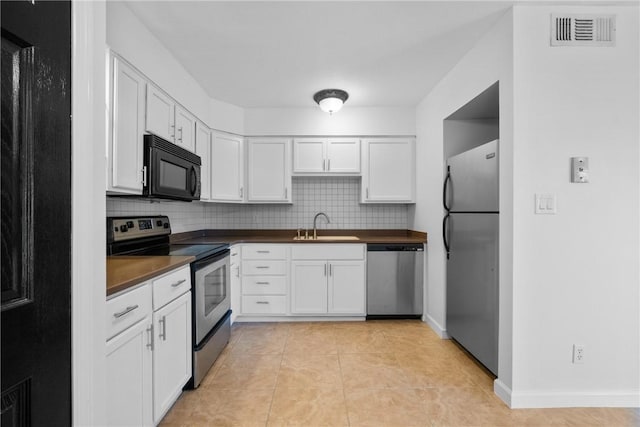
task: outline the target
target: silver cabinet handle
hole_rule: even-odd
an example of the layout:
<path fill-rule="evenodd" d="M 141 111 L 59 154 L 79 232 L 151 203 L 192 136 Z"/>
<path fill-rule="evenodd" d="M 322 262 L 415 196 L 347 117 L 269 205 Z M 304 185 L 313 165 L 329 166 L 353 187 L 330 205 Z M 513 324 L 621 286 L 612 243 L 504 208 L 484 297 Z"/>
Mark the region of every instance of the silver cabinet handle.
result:
<path fill-rule="evenodd" d="M 270 267 L 268 266 L 256 266 L 257 269 L 267 269 Z"/>
<path fill-rule="evenodd" d="M 243 187 L 240 187 L 239 197 L 242 198 L 243 196 Z"/>
<path fill-rule="evenodd" d="M 256 304 L 260 304 L 262 305 L 269 304 L 269 302 L 267 301 L 257 301 Z"/>
<path fill-rule="evenodd" d="M 148 342 L 146 346 L 152 351 L 153 351 L 154 343 L 154 336 L 153 329 L 154 331 L 153 324 L 151 324 L 147 330 L 146 330 L 148 334 Z"/>
<path fill-rule="evenodd" d="M 127 307 L 122 311 L 118 313 L 114 313 L 113 315 L 115 318 L 119 318 L 133 311 L 139 307 L 140 306 L 136 304 L 136 305 Z"/>
<path fill-rule="evenodd" d="M 366 188 L 366 198 L 369 199 L 369 190 L 370 189 Z"/>
<path fill-rule="evenodd" d="M 171 287 L 177 287 L 183 283 L 186 282 L 186 279 L 181 279 L 183 280 L 180 280 L 176 282 L 171 284 Z"/>
<path fill-rule="evenodd" d="M 333 275 L 332 274 L 332 266 L 333 265 L 329 264 L 329 276 Z"/>
<path fill-rule="evenodd" d="M 330 159 L 328 159 L 327 162 L 327 171 L 330 171 Z"/>
<path fill-rule="evenodd" d="M 271 252 L 268 250 L 259 250 L 255 251 L 258 253 L 267 254 Z"/>
<path fill-rule="evenodd" d="M 238 255 L 238 253 L 231 253 L 232 258 L 233 257 Z"/>
<path fill-rule="evenodd" d="M 268 285 L 271 283 L 269 282 L 259 281 L 257 282 L 256 283 L 256 284 L 263 285 Z"/>
<path fill-rule="evenodd" d="M 178 138 L 180 142 L 181 141 L 182 143 L 183 137 L 183 127 L 181 127 L 178 129 L 180 133 L 180 137 Z"/>
<path fill-rule="evenodd" d="M 236 267 L 236 277 L 240 277 L 240 267 L 238 267 L 240 266 Z"/>
<path fill-rule="evenodd" d="M 159 334 L 159 338 L 162 338 L 163 341 L 166 341 L 166 316 L 163 316 L 159 321 L 159 322 L 161 325 L 162 326 L 161 331 Z"/>
<path fill-rule="evenodd" d="M 143 166 L 142 171 L 142 181 L 143 187 L 146 187 L 147 185 L 147 166 Z"/>
<path fill-rule="evenodd" d="M 175 124 L 170 124 L 170 126 L 169 133 L 172 135 L 170 136 L 175 138 Z"/>

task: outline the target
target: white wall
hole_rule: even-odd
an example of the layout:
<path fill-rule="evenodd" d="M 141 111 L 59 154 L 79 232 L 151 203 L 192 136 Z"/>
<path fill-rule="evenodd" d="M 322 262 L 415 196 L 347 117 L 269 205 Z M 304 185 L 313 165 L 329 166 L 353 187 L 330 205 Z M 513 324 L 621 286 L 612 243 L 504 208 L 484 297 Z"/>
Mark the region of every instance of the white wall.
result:
<path fill-rule="evenodd" d="M 344 108 L 338 112 L 330 115 L 322 111 L 317 107 L 301 108 L 245 108 L 245 134 L 250 136 L 286 135 L 415 135 L 415 109 L 411 107 L 349 107 L 348 100 Z"/>
<path fill-rule="evenodd" d="M 72 167 L 72 344 L 72 418 L 75 426 L 104 425 L 106 421 L 105 393 L 106 377 L 105 371 L 106 363 L 105 351 L 106 271 L 105 263 L 106 243 L 104 224 L 105 200 L 105 173 L 104 143 L 106 139 L 105 58 L 105 1 L 80 2 L 74 1 L 72 5 Z"/>
<path fill-rule="evenodd" d="M 116 52 L 131 63 L 150 79 L 211 128 L 243 135 L 243 110 L 236 106 L 212 99 L 207 95 L 205 91 L 155 36 L 153 36 L 143 24 L 123 2 L 107 1 L 107 44 Z"/>
<path fill-rule="evenodd" d="M 640 406 L 640 350 L 639 194 L 639 58 L 638 7 L 552 7 L 518 6 L 514 13 L 514 98 L 515 102 L 514 147 L 513 337 L 513 406 Z M 617 46 L 613 48 L 549 47 L 550 13 L 612 13 L 617 15 Z M 589 156 L 591 181 L 588 185 L 569 183 L 571 156 Z M 557 194 L 557 215 L 534 215 L 534 195 L 538 192 Z M 585 345 L 586 363 L 577 365 L 571 364 L 573 343 Z"/>
<path fill-rule="evenodd" d="M 500 335 L 499 362 L 499 379 L 509 388 L 511 384 L 511 288 L 512 190 L 513 123 L 512 26 L 512 15 L 510 10 L 500 20 L 447 75 L 416 108 L 417 147 L 417 201 L 413 215 L 409 222 L 411 228 L 428 232 L 425 318 L 428 323 L 442 336 L 446 336 L 446 265 L 444 248 L 441 237 L 441 227 L 444 210 L 442 206 L 442 184 L 445 173 L 444 133 L 443 120 L 499 80 L 500 121 L 499 125 L 500 141 Z"/>

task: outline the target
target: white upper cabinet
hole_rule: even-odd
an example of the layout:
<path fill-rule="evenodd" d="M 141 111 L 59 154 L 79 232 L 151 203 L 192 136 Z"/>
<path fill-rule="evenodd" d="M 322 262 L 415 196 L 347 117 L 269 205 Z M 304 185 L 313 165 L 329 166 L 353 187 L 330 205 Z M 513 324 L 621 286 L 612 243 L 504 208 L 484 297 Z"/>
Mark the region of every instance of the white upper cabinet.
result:
<path fill-rule="evenodd" d="M 201 159 L 201 200 L 206 201 L 211 199 L 211 130 L 199 121 L 197 121 L 195 127 L 195 152 Z"/>
<path fill-rule="evenodd" d="M 411 138 L 363 138 L 361 202 L 366 203 L 415 203 L 415 140 Z"/>
<path fill-rule="evenodd" d="M 147 84 L 146 111 L 146 131 L 169 141 L 187 150 L 195 152 L 195 126 L 196 118 L 168 95 L 152 84 Z"/>
<path fill-rule="evenodd" d="M 175 102 L 171 98 L 158 88 L 151 84 L 147 85 L 146 114 L 146 131 L 174 143 L 175 133 Z"/>
<path fill-rule="evenodd" d="M 356 138 L 294 138 L 293 172 L 296 174 L 313 175 L 338 174 L 360 174 L 360 140 Z"/>
<path fill-rule="evenodd" d="M 134 194 L 142 194 L 143 184 L 143 176 L 142 172 L 143 154 L 144 116 L 145 107 L 144 103 L 146 79 L 132 67 L 117 56 L 111 56 L 112 71 L 111 78 L 109 139 L 108 140 L 107 183 L 107 191 Z"/>
<path fill-rule="evenodd" d="M 175 134 L 174 143 L 179 146 L 187 150 L 194 152 L 195 148 L 195 124 L 196 120 L 194 116 L 177 104 L 175 107 Z"/>
<path fill-rule="evenodd" d="M 243 137 L 217 132 L 212 133 L 211 160 L 211 200 L 222 202 L 242 202 L 244 199 L 244 149 Z"/>
<path fill-rule="evenodd" d="M 264 203 L 291 202 L 291 140 L 284 138 L 252 138 L 247 141 L 247 164 L 248 194 L 247 201 Z"/>

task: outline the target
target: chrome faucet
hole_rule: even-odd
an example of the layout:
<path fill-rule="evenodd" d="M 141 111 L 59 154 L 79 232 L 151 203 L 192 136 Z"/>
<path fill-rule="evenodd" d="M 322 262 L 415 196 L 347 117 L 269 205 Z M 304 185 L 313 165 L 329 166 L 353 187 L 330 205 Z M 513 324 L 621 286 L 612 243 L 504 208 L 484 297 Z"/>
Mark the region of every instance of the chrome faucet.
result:
<path fill-rule="evenodd" d="M 315 215 L 313 223 L 313 239 L 316 240 L 317 238 L 317 233 L 316 222 L 319 216 L 324 216 L 328 224 L 329 222 L 330 224 L 330 220 L 329 218 L 325 213 L 321 212 L 320 212 Z"/>

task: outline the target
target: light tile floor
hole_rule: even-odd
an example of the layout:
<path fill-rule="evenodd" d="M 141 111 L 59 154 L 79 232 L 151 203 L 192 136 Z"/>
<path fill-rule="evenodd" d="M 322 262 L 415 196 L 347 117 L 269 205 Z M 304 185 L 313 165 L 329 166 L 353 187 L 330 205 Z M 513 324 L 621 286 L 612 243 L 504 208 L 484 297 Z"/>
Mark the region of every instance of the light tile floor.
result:
<path fill-rule="evenodd" d="M 639 409 L 597 408 L 535 409 L 510 410 L 493 392 L 493 377 L 476 363 L 452 341 L 439 339 L 431 329 L 421 321 L 399 321 L 272 323 L 235 323 L 230 343 L 211 369 L 197 390 L 184 392 L 162 422 L 163 426 L 452 426 L 640 426 L 640 413 Z"/>

